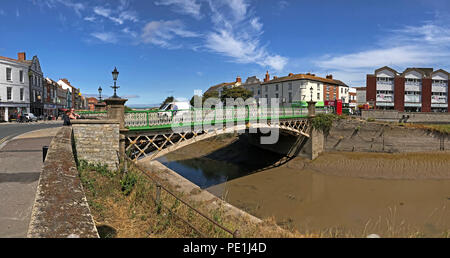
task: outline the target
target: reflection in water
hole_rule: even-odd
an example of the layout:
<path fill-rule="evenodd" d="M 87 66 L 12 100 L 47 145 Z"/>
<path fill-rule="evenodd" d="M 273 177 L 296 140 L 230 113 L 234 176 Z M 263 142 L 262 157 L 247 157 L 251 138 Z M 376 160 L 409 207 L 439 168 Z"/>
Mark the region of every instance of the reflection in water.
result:
<path fill-rule="evenodd" d="M 419 236 L 436 236 L 441 237 L 450 234 L 450 187 L 450 180 L 411 180 L 365 179 L 352 177 L 328 175 L 313 170 L 304 165 L 304 160 L 297 158 L 282 166 L 256 173 L 252 173 L 256 169 L 266 166 L 269 159 L 270 163 L 281 157 L 261 150 L 254 150 L 254 155 L 249 155 L 249 149 L 241 148 L 244 153 L 235 152 L 238 141 L 233 148 L 233 155 L 244 158 L 234 158 L 237 164 L 219 160 L 226 151 L 222 150 L 218 151 L 221 155 L 210 154 L 206 157 L 183 159 L 183 153 L 172 153 L 159 160 L 164 164 L 184 177 L 234 205 L 254 215 L 262 218 L 274 216 L 280 225 L 297 228 L 300 232 L 323 232 L 333 228 L 343 233 L 348 232 L 353 236 L 364 236 L 374 233 L 384 236 L 413 236 L 420 232 Z"/>
<path fill-rule="evenodd" d="M 158 160 L 167 167 L 175 171 L 182 176 L 197 185 L 203 189 L 215 185 L 220 184 L 239 177 L 246 174 L 245 169 L 233 164 L 220 161 L 218 161 L 203 157 L 195 159 L 181 160 L 173 159 L 178 155 L 174 154 L 159 158 Z"/>

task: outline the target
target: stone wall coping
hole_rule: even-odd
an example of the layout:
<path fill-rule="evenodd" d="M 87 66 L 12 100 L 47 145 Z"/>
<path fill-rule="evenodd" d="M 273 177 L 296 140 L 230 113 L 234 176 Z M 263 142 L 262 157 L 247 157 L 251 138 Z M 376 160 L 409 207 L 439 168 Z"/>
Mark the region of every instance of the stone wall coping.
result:
<path fill-rule="evenodd" d="M 103 120 L 85 119 L 80 119 L 78 120 L 71 120 L 71 123 L 74 124 L 119 124 L 121 123 L 117 120 L 110 120 L 112 119 Z"/>
<path fill-rule="evenodd" d="M 68 126 L 63 126 L 58 132 L 51 142 L 40 176 L 28 231 L 27 237 L 32 238 L 100 238 L 92 216 L 90 210 L 77 169 L 72 149 L 72 128 Z"/>

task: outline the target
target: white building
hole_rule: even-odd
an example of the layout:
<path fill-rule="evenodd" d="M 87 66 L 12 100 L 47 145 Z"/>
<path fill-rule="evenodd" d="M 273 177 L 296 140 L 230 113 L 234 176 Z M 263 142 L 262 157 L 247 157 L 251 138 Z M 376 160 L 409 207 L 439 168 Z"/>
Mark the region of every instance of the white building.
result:
<path fill-rule="evenodd" d="M 9 117 L 13 114 L 20 113 L 30 113 L 30 104 L 29 79 L 28 75 L 29 69 L 29 61 L 25 61 L 24 53 L 19 53 L 18 59 L 14 59 L 5 57 L 0 57 L 0 121 L 9 121 Z"/>
<path fill-rule="evenodd" d="M 267 98 L 269 106 L 272 99 L 278 99 L 281 106 L 290 106 L 294 103 L 297 103 L 306 106 L 306 102 L 313 100 L 313 101 L 317 102 L 318 106 L 323 106 L 323 94 L 324 82 L 329 83 L 327 79 L 316 76 L 312 74 L 289 74 L 288 76 L 279 78 L 275 76 L 270 81 L 270 75 L 266 72 L 266 77 L 264 81 L 261 85 L 261 98 Z"/>

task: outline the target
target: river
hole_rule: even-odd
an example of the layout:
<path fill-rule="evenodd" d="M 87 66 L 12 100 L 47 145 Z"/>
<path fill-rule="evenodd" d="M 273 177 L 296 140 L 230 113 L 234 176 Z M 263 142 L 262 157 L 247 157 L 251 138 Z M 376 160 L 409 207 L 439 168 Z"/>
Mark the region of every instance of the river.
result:
<path fill-rule="evenodd" d="M 270 166 L 284 157 L 249 145 L 244 139 L 229 136 L 199 142 L 164 156 L 159 161 L 187 179 L 237 207 L 261 218 L 274 217 L 279 225 L 305 233 L 311 233 L 326 237 L 365 236 L 369 234 L 377 234 L 388 237 L 435 237 L 450 236 L 450 177 L 450 153 L 422 154 L 335 153 L 322 154 L 320 158 L 312 162 L 299 157 L 278 166 Z M 334 168 L 328 164 L 335 164 Z"/>

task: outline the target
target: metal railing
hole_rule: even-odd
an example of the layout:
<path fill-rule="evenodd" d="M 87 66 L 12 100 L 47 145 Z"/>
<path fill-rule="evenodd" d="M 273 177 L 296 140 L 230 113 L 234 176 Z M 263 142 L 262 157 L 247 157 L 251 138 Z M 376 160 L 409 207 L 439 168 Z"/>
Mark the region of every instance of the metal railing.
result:
<path fill-rule="evenodd" d="M 155 129 L 165 129 L 175 127 L 181 127 L 192 126 L 202 124 L 208 124 L 213 125 L 222 123 L 259 121 L 262 120 L 266 121 L 275 118 L 281 119 L 300 118 L 309 116 L 306 108 L 290 107 L 281 107 L 272 109 L 268 108 L 249 107 L 235 108 L 213 109 L 202 109 L 162 111 L 133 111 L 125 112 L 125 126 L 132 130 Z"/>
<path fill-rule="evenodd" d="M 239 231 L 237 230 L 233 231 L 225 227 L 206 215 L 202 212 L 195 208 L 190 204 L 179 197 L 162 184 L 155 178 L 147 173 L 147 171 L 142 168 L 128 157 L 126 157 L 126 160 L 133 165 L 135 169 L 136 169 L 149 179 L 155 184 L 156 188 L 155 198 L 151 197 L 155 202 L 155 204 L 166 209 L 168 211 L 173 215 L 185 223 L 191 228 L 198 234 L 202 237 L 205 237 L 206 235 L 193 225 L 185 219 L 176 214 L 172 209 L 166 206 L 162 202 L 161 194 L 163 190 L 164 191 L 194 212 L 225 232 L 229 234 L 234 238 L 239 238 Z M 158 208 L 156 212 L 161 212 Z"/>

